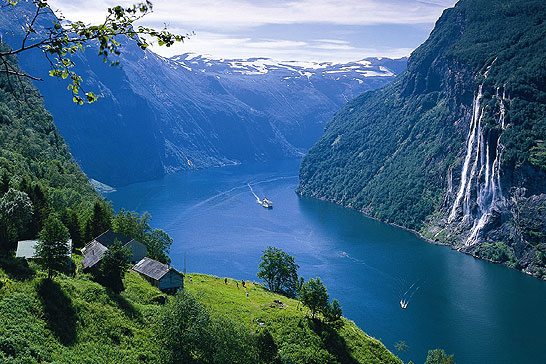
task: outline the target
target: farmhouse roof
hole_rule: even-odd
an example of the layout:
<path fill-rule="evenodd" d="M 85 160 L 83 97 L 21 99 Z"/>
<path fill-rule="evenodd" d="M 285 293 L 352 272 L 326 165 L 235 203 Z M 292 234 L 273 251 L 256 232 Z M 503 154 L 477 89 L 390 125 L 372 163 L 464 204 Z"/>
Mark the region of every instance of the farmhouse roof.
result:
<path fill-rule="evenodd" d="M 26 258 L 27 259 L 31 259 L 35 258 L 35 252 L 37 243 L 38 245 L 38 240 L 22 240 L 24 241 L 19 241 L 17 246 L 16 257 Z M 72 240 L 69 238 L 68 243 L 70 249 L 66 255 L 69 257 L 71 256 L 72 246 Z"/>
<path fill-rule="evenodd" d="M 181 274 L 174 269 L 165 264 L 162 263 L 147 257 L 145 257 L 136 264 L 132 269 L 139 273 L 158 281 L 164 276 L 171 270 L 181 275 Z"/>
<path fill-rule="evenodd" d="M 101 260 L 108 248 L 96 241 L 93 241 L 85 247 L 84 257 L 81 263 L 83 268 L 84 269 L 91 268 Z"/>
<path fill-rule="evenodd" d="M 132 239 L 121 234 L 116 233 L 109 230 L 100 235 L 93 240 L 95 240 L 101 244 L 106 247 L 110 247 L 114 245 L 115 241 L 119 241 L 123 247 L 125 245 L 132 240 Z"/>

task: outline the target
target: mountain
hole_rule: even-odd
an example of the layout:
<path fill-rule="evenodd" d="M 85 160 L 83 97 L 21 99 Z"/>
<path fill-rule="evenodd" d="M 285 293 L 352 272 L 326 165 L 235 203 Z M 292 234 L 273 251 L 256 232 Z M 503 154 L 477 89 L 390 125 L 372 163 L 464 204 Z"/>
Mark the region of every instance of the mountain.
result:
<path fill-rule="evenodd" d="M 356 209 L 376 218 L 414 230 L 430 241 L 450 245 L 459 250 L 481 258 L 503 263 L 545 279 L 546 247 L 546 60 L 546 8 L 543 1 L 515 0 L 461 0 L 452 8 L 445 10 L 427 41 L 411 54 L 406 72 L 391 84 L 380 90 L 365 93 L 343 107 L 327 124 L 325 134 L 303 159 L 300 174 L 299 194 L 328 200 Z"/>
<path fill-rule="evenodd" d="M 260 58 L 241 60 L 214 59 L 187 54 L 167 59 L 120 39 L 123 44 L 119 67 L 105 66 L 94 48 L 90 47 L 75 59 L 77 72 L 84 77 L 84 90 L 96 90 L 103 96 L 97 104 L 81 107 L 73 104 L 65 83 L 48 77 L 48 63 L 38 51 L 22 53 L 19 61 L 24 70 L 45 80 L 36 84 L 43 95 L 46 107 L 53 115 L 57 126 L 68 143 L 72 153 L 89 177 L 110 185 L 121 185 L 154 178 L 183 169 L 208 167 L 300 156 L 322 135 L 324 124 L 346 102 L 365 91 L 383 86 L 405 69 L 406 59 L 393 60 L 372 58 L 346 64 L 281 62 Z M 19 45 L 23 36 L 19 22 L 31 15 L 33 4 L 21 1 L 15 8 L 5 8 L 0 16 L 0 29 L 6 42 Z M 53 18 L 41 18 L 41 26 L 48 26 Z"/>
<path fill-rule="evenodd" d="M 69 229 L 75 245 L 81 243 L 79 220 L 100 198 L 86 177 L 72 157 L 64 140 L 55 126 L 50 113 L 45 110 L 43 101 L 37 89 L 26 79 L 18 79 L 13 76 L 7 77 L 6 72 L 0 72 L 0 198 L 2 206 L 0 210 L 0 256 L 14 249 L 18 240 L 34 239 L 42 227 L 44 220 L 50 215 L 57 213 Z M 21 72 L 14 57 L 6 57 L 6 60 L 15 71 Z M 0 41 L 0 51 L 4 52 L 8 50 L 8 46 Z"/>

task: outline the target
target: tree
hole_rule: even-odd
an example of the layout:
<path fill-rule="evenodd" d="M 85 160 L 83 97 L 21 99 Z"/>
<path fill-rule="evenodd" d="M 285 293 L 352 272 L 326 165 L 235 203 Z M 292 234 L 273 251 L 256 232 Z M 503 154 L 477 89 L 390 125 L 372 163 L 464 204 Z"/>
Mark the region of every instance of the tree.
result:
<path fill-rule="evenodd" d="M 270 291 L 284 294 L 289 296 L 294 297 L 298 289 L 298 279 L 297 270 L 299 267 L 295 262 L 294 258 L 280 249 L 269 246 L 263 253 L 261 258 L 257 275 L 260 278 L 264 280 L 267 286 Z"/>
<path fill-rule="evenodd" d="M 113 213 L 112 208 L 105 200 L 95 202 L 93 209 L 93 213 L 90 219 L 90 223 L 86 225 L 86 229 L 90 229 L 90 231 L 86 231 L 86 238 L 90 237 L 89 241 L 90 240 L 98 236 L 111 228 L 112 224 Z"/>
<path fill-rule="evenodd" d="M 32 202 L 33 208 L 33 214 L 24 238 L 35 238 L 38 233 L 42 228 L 43 222 L 50 212 L 48 206 L 47 200 L 42 186 L 38 183 L 33 184 L 23 179 L 20 186 L 20 191 L 26 192 Z"/>
<path fill-rule="evenodd" d="M 120 241 L 115 241 L 113 246 L 112 246 L 105 252 L 100 264 L 100 282 L 105 286 L 111 288 L 114 292 L 119 293 L 124 289 L 123 280 L 125 273 L 131 264 L 129 262 L 131 254 L 128 248 L 124 248 Z"/>
<path fill-rule="evenodd" d="M 4 170 L 2 174 L 2 178 L 0 182 L 0 197 L 2 196 L 9 190 L 10 180 L 8 173 Z"/>
<path fill-rule="evenodd" d="M 112 219 L 112 228 L 115 232 L 132 238 L 139 241 L 144 241 L 147 235 L 151 233 L 151 227 L 149 223 L 151 220 L 151 215 L 147 212 L 145 212 L 140 216 L 137 212 L 121 209 L 117 215 Z"/>
<path fill-rule="evenodd" d="M 167 233 L 162 230 L 158 229 L 154 229 L 144 242 L 147 247 L 148 251 L 148 256 L 163 263 L 168 264 L 170 263 L 170 256 L 169 258 L 170 247 L 173 241 Z"/>
<path fill-rule="evenodd" d="M 70 236 L 72 240 L 72 245 L 73 249 L 80 248 L 84 247 L 84 240 L 83 242 L 82 232 L 77 213 L 73 210 L 69 209 L 64 209 L 61 215 L 61 220 L 66 227 L 68 228 Z"/>
<path fill-rule="evenodd" d="M 256 352 L 249 331 L 245 326 L 226 317 L 210 314 L 208 310 L 191 295 L 183 291 L 179 291 L 162 310 L 157 321 L 157 337 L 159 345 L 162 351 L 161 356 L 165 363 L 235 364 L 240 363 L 256 363 Z"/>
<path fill-rule="evenodd" d="M 448 356 L 443 349 L 435 349 L 429 351 L 427 357 L 425 364 L 456 364 L 455 359 L 454 361 L 453 355 Z"/>
<path fill-rule="evenodd" d="M 68 241 L 70 237 L 68 229 L 64 226 L 60 220 L 53 215 L 51 215 L 45 220 L 43 228 L 40 232 L 38 238 L 38 243 L 35 249 L 36 251 L 35 255 L 40 265 L 48 270 L 48 278 L 50 281 L 55 273 L 60 272 L 66 267 L 67 261 L 70 251 Z"/>
<path fill-rule="evenodd" d="M 82 78 L 72 70 L 75 65 L 72 57 L 79 52 L 83 52 L 86 44 L 98 44 L 98 56 L 112 65 L 118 65 L 119 61 L 110 61 L 110 57 L 120 55 L 119 37 L 124 36 L 133 41 L 143 50 L 150 46 L 145 37 L 157 42 L 160 46 L 164 45 L 168 47 L 179 41 L 183 41 L 187 36 L 176 35 L 164 29 L 160 31 L 142 26 L 135 27 L 134 23 L 152 11 L 152 3 L 148 0 L 141 2 L 129 7 L 116 6 L 108 9 L 105 20 L 98 25 L 88 25 L 80 21 L 69 22 L 62 18 L 58 18 L 49 5 L 47 0 L 30 0 L 35 7 L 29 19 L 22 23 L 25 36 L 20 45 L 8 50 L 0 50 L 0 65 L 7 76 L 23 77 L 35 80 L 42 80 L 27 74 L 13 66 L 9 60 L 20 53 L 34 49 L 40 49 L 51 66 L 50 76 L 70 81 L 68 88 L 72 93 L 74 102 L 81 104 L 94 102 L 99 98 L 92 92 L 86 92 L 82 87 Z M 54 19 L 50 25 L 43 26 L 41 19 Z M 17 6 L 18 0 L 8 0 L 8 6 Z"/>
<path fill-rule="evenodd" d="M 299 298 L 303 304 L 311 310 L 312 318 L 315 318 L 316 313 L 320 312 L 327 313 L 329 308 L 329 296 L 326 288 L 318 276 L 316 279 L 311 279 L 304 284 L 300 292 Z"/>
<path fill-rule="evenodd" d="M 341 322 L 342 314 L 343 314 L 341 306 L 338 300 L 337 299 L 333 299 L 332 303 L 330 304 L 328 308 L 325 316 L 326 316 L 327 321 L 333 324 L 337 324 Z"/>
<path fill-rule="evenodd" d="M 33 210 L 32 202 L 26 193 L 10 188 L 0 199 L 0 246 L 4 252 L 11 249 L 14 242 L 16 242 L 19 236 L 24 233 L 32 218 Z"/>

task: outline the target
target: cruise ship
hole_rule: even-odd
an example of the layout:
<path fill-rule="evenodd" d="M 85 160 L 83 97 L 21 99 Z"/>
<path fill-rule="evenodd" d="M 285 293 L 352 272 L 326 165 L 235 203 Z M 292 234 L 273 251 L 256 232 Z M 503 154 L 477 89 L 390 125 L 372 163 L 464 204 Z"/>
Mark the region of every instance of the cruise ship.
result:
<path fill-rule="evenodd" d="M 273 202 L 264 197 L 262 201 L 260 203 L 262 206 L 269 209 L 273 208 Z"/>

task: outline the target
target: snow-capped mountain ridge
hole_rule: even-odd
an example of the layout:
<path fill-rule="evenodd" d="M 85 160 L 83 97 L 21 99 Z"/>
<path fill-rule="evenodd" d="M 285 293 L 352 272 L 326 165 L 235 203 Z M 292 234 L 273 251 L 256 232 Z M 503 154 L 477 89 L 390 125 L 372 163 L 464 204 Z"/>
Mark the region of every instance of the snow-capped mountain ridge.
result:
<path fill-rule="evenodd" d="M 180 66 L 188 70 L 196 72 L 202 72 L 215 73 L 219 75 L 226 74 L 258 75 L 272 72 L 279 73 L 288 73 L 293 75 L 298 75 L 309 79 L 313 76 L 322 76 L 332 74 L 337 74 L 337 77 L 351 77 L 359 79 L 366 77 L 391 77 L 398 73 L 399 64 L 393 64 L 391 59 L 379 58 L 372 57 L 346 63 L 330 62 L 292 61 L 279 61 L 269 58 L 261 57 L 257 57 L 245 59 L 235 59 L 215 58 L 211 56 L 204 55 L 200 55 L 193 53 L 186 53 L 167 59 L 175 66 Z M 390 67 L 397 68 L 392 70 Z"/>

